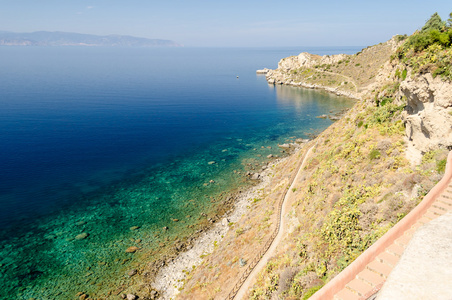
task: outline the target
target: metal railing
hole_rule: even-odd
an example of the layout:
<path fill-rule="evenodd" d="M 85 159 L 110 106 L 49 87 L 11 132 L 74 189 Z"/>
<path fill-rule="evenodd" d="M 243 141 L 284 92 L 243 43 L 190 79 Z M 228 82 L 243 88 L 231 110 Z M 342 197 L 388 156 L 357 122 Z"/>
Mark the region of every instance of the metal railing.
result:
<path fill-rule="evenodd" d="M 289 191 L 290 187 L 293 183 L 300 168 L 309 150 L 307 150 L 304 154 L 302 158 L 299 162 L 294 172 L 291 176 L 292 179 L 289 183 L 284 193 L 280 197 L 277 209 L 277 220 L 276 227 L 272 234 L 263 247 L 259 252 L 248 265 L 244 272 L 242 274 L 240 278 L 226 298 L 228 300 L 233 300 L 242 286 L 256 266 L 268 250 L 274 241 L 280 230 L 280 226 L 282 217 L 282 207 L 284 203 L 284 199 Z"/>

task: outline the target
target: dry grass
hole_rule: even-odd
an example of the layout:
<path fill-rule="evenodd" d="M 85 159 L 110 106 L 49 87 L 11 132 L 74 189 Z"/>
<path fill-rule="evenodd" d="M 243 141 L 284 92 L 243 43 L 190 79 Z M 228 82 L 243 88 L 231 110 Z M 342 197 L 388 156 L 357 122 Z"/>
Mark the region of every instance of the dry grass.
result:
<path fill-rule="evenodd" d="M 354 55 L 347 55 L 345 59 L 333 64 L 329 64 L 317 65 L 311 68 L 301 68 L 285 73 L 286 80 L 296 82 L 302 82 L 308 84 L 332 88 L 345 92 L 360 92 L 376 82 L 378 74 L 390 57 L 393 52 L 393 46 L 391 41 L 366 48 Z"/>
<path fill-rule="evenodd" d="M 316 138 L 317 145 L 304 170 L 303 180 L 298 182 L 293 193 L 296 197 L 290 215 L 289 233 L 263 271 L 257 276 L 257 280 L 249 296 L 250 299 L 301 299 L 310 295 L 336 275 L 413 208 L 441 177 L 437 161 L 443 161 L 448 151 L 439 151 L 429 154 L 420 166 L 413 169 L 404 156 L 406 146 L 404 128 L 400 120 L 400 110 L 386 111 L 382 108 L 371 107 L 374 103 L 361 101 L 339 121 L 335 123 Z M 261 191 L 261 200 L 250 204 L 250 210 L 231 229 L 215 251 L 205 259 L 203 264 L 191 272 L 178 299 L 224 299 L 237 281 L 244 268 L 239 265 L 240 259 L 251 260 L 260 249 L 274 229 L 277 200 L 286 188 L 289 181 L 289 177 L 301 156 L 293 156 L 273 170 L 274 176 L 269 186 Z M 361 89 L 376 84 L 377 75 L 392 53 L 392 44 L 387 43 L 368 48 L 334 65 L 298 70 L 290 75 L 295 80 L 302 80 L 345 90 Z M 381 87 L 369 93 L 372 97 L 386 89 Z M 389 117 L 382 118 L 381 113 L 389 113 Z M 386 74 L 392 78 L 395 74 Z"/>
<path fill-rule="evenodd" d="M 271 184 L 259 192 L 260 201 L 250 201 L 248 213 L 237 223 L 231 225 L 228 233 L 212 254 L 206 257 L 202 265 L 191 271 L 178 299 L 224 299 L 233 287 L 241 274 L 243 273 L 245 267 L 240 265 L 240 259 L 244 259 L 247 263 L 252 260 L 274 230 L 276 222 L 276 213 L 278 200 L 286 189 L 289 182 L 289 177 L 298 158 L 297 156 L 292 156 L 280 164 L 272 170 Z"/>

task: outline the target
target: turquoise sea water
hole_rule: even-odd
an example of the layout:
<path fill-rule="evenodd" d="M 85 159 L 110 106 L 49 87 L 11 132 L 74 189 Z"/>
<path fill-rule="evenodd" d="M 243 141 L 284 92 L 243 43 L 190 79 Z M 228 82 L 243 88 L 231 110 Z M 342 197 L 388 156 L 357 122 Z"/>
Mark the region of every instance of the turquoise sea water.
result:
<path fill-rule="evenodd" d="M 78 291 L 86 292 L 92 297 L 106 298 L 109 291 L 131 284 L 132 279 L 126 275 L 131 268 L 139 269 L 158 255 L 161 245 L 168 246 L 197 230 L 221 205 L 229 191 L 244 188 L 251 183 L 243 175 L 251 166 L 258 167 L 269 162 L 267 155 L 284 155 L 276 145 L 295 138 L 306 138 L 311 133 L 318 133 L 330 125 L 331 121 L 316 116 L 350 107 L 353 102 L 324 92 L 284 86 L 268 86 L 264 76 L 255 75 L 255 71 L 264 67 L 275 68 L 280 58 L 307 51 L 319 54 L 354 53 L 360 48 L 238 49 L 198 49 L 38 48 L 2 47 L 0 51 L 1 76 L 0 91 L 0 206 L 0 299 L 73 299 Z M 125 253 L 126 249 L 133 246 L 140 248 L 137 253 Z"/>

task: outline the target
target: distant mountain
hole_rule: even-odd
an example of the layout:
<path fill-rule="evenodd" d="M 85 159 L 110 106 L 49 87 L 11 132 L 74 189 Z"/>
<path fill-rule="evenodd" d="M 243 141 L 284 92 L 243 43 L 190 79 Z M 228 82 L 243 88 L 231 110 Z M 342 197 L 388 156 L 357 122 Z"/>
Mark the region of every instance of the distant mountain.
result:
<path fill-rule="evenodd" d="M 55 32 L 41 31 L 29 33 L 17 33 L 4 31 L 0 31 L 0 46 L 97 46 L 114 47 L 118 46 L 127 47 L 179 47 L 183 46 L 171 40 L 153 39 L 141 38 L 137 37 L 120 35 L 114 35 L 102 36 L 86 34 L 62 32 Z"/>

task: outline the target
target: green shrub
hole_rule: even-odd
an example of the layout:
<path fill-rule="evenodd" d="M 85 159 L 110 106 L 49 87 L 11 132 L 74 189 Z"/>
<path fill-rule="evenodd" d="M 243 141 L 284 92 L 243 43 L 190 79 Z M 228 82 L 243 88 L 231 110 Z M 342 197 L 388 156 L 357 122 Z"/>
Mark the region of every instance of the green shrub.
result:
<path fill-rule="evenodd" d="M 313 295 L 324 286 L 322 285 L 318 285 L 320 286 L 315 286 L 307 290 L 305 294 L 304 294 L 302 299 L 305 300 L 309 299 L 312 295 Z"/>
<path fill-rule="evenodd" d="M 447 160 L 445 159 L 441 160 L 440 160 L 436 162 L 436 164 L 437 172 L 441 174 L 445 172 L 445 169 Z"/>
<path fill-rule="evenodd" d="M 369 157 L 372 161 L 374 159 L 378 159 L 382 156 L 381 155 L 380 151 L 379 151 L 375 149 L 374 149 L 369 153 Z"/>
<path fill-rule="evenodd" d="M 402 81 L 406 79 L 407 75 L 407 69 L 404 69 L 402 72 Z"/>
<path fill-rule="evenodd" d="M 374 124 L 379 124 L 391 121 L 398 113 L 404 109 L 405 105 L 402 105 L 398 106 L 391 102 L 390 103 L 386 103 L 384 104 L 386 105 L 377 107 L 373 113 L 370 119 L 370 122 Z"/>
<path fill-rule="evenodd" d="M 403 35 L 397 35 L 396 38 L 397 41 L 400 42 L 407 39 L 409 37 L 405 34 Z"/>
<path fill-rule="evenodd" d="M 452 80 L 452 54 L 450 50 L 452 43 L 452 21 L 443 22 L 436 12 L 427 22 L 423 28 L 409 37 L 406 41 L 396 52 L 397 57 L 404 63 L 412 68 L 414 72 L 422 73 L 423 72 L 432 72 L 434 76 L 440 76 L 447 79 Z M 404 81 L 406 77 L 406 72 L 405 75 L 401 74 Z"/>
<path fill-rule="evenodd" d="M 380 100 L 379 105 L 380 106 L 384 106 L 389 103 L 392 103 L 393 101 L 393 99 L 388 97 L 384 97 L 384 98 Z"/>

